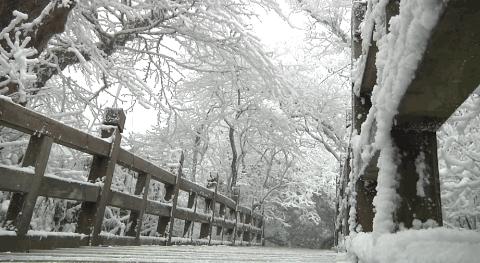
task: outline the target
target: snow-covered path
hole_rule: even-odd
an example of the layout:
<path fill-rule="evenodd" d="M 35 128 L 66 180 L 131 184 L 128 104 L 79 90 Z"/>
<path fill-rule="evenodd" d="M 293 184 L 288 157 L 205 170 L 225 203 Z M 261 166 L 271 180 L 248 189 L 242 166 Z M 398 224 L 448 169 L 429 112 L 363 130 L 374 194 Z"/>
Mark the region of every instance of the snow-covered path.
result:
<path fill-rule="evenodd" d="M 0 253 L 0 261 L 35 262 L 304 262 L 327 263 L 336 262 L 337 255 L 335 251 L 300 249 L 257 247 L 208 246 L 173 246 L 169 247 L 161 246 L 141 246 L 137 247 L 91 247 L 73 248 L 50 250 L 33 250 L 29 253 Z"/>

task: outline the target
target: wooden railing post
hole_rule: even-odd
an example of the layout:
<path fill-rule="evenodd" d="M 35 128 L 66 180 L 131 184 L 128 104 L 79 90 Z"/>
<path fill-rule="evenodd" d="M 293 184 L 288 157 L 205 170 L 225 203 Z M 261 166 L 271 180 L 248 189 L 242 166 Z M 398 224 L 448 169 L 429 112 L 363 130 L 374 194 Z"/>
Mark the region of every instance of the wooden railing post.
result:
<path fill-rule="evenodd" d="M 227 228 L 223 230 L 222 235 L 222 239 L 225 234 L 228 235 L 230 241 L 234 241 L 233 240 L 234 227 L 232 228 Z M 227 217 L 229 220 L 235 219 L 235 210 L 229 207 L 228 210 L 228 214 L 225 215 L 226 221 Z"/>
<path fill-rule="evenodd" d="M 215 218 L 216 206 L 216 200 L 218 188 L 218 175 L 217 173 L 214 184 L 214 192 L 211 207 L 212 214 L 211 215 L 209 227 L 209 243 L 207 244 L 211 245 L 212 234 L 212 230 Z"/>
<path fill-rule="evenodd" d="M 252 221 L 251 225 L 254 227 L 257 227 L 258 223 L 257 218 L 255 215 L 255 214 L 252 213 Z M 257 232 L 255 231 L 256 232 L 252 232 L 251 235 L 250 239 L 250 243 L 254 242 L 255 244 Z M 253 212 L 253 209 L 252 210 Z"/>
<path fill-rule="evenodd" d="M 197 195 L 195 192 L 194 199 L 194 208 L 193 215 L 195 216 L 197 212 L 197 204 L 198 198 L 197 200 Z M 192 221 L 190 231 L 190 237 L 191 241 L 193 241 L 193 237 L 195 221 Z"/>
<path fill-rule="evenodd" d="M 141 229 L 142 228 L 143 216 L 146 208 L 150 182 L 151 178 L 150 174 L 143 173 L 139 173 L 136 184 L 134 194 L 139 195 L 143 193 L 143 203 L 139 210 L 134 210 L 130 212 L 129 223 L 128 222 L 129 228 L 126 234 L 128 236 L 132 236 L 136 237 L 137 241 L 139 241 Z"/>
<path fill-rule="evenodd" d="M 236 187 L 232 189 L 233 193 L 233 198 L 235 202 L 235 208 L 234 213 L 235 217 L 235 221 L 232 238 L 233 238 L 232 241 L 233 245 L 235 245 L 236 241 L 238 226 L 238 209 L 240 197 L 240 188 Z"/>
<path fill-rule="evenodd" d="M 265 246 L 265 213 L 264 208 L 265 208 L 263 204 L 262 205 L 262 216 L 260 222 L 261 226 L 260 224 L 261 230 L 260 239 L 262 246 Z"/>
<path fill-rule="evenodd" d="M 225 204 L 221 203 L 220 202 L 219 213 L 219 218 L 220 216 L 223 220 L 223 223 L 225 223 L 226 217 L 225 219 L 225 214 L 226 208 Z M 221 235 L 221 239 L 223 242 L 224 228 L 221 226 L 217 226 L 216 231 L 217 236 L 220 235 Z"/>
<path fill-rule="evenodd" d="M 250 210 L 250 214 L 244 214 L 244 225 L 245 223 L 243 234 L 243 241 L 250 242 L 250 230 L 249 232 L 247 228 L 246 230 L 246 226 L 251 224 L 251 212 Z"/>
<path fill-rule="evenodd" d="M 240 244 L 243 245 L 243 239 L 245 224 L 245 214 L 242 212 L 240 211 L 238 212 L 239 216 L 239 220 L 241 224 L 241 227 L 237 231 L 237 235 L 240 241 Z"/>
<path fill-rule="evenodd" d="M 83 202 L 80 212 L 77 232 L 85 234 L 90 234 L 90 245 L 100 245 L 100 240 L 99 235 L 101 231 L 105 211 L 109 198 L 111 185 L 120 147 L 121 135 L 122 134 L 125 122 L 125 115 L 122 109 L 107 108 L 104 118 L 103 124 L 105 125 L 101 130 L 101 138 L 111 138 L 110 154 L 106 157 L 94 156 L 90 172 L 88 177 L 88 181 L 94 183 L 103 177 L 103 184 L 101 188 L 100 194 L 95 203 L 91 202 Z"/>
<path fill-rule="evenodd" d="M 180 158 L 179 165 L 177 173 L 176 178 L 174 189 L 174 194 L 172 203 L 172 207 L 170 213 L 170 217 L 168 238 L 167 245 L 171 245 L 172 235 L 173 237 L 174 223 L 175 216 L 178 200 L 179 190 L 180 184 L 180 180 L 182 176 L 183 171 L 182 171 L 184 160 L 184 152 L 182 151 Z"/>
<path fill-rule="evenodd" d="M 397 208 L 396 217 L 397 224 L 402 225 L 407 228 L 411 228 L 416 221 L 423 223 L 433 219 L 439 226 L 443 226 L 441 203 L 440 181 L 439 177 L 436 132 L 425 130 L 404 130 L 393 128 L 391 134 L 394 142 L 401 154 L 398 154 L 397 163 L 397 171 L 399 175 L 397 192 L 401 198 L 399 207 Z"/>
<path fill-rule="evenodd" d="M 6 220 L 6 229 L 15 229 L 19 237 L 24 236 L 28 231 L 30 227 L 30 223 L 41 183 L 42 178 L 45 172 L 53 140 L 49 136 L 42 134 L 37 135 L 31 135 L 29 143 L 26 152 L 22 162 L 22 167 L 27 167 L 34 166 L 34 176 L 30 183 L 30 191 L 27 193 L 14 193 L 11 200 L 7 211 Z"/>
<path fill-rule="evenodd" d="M 203 223 L 201 224 L 200 233 L 200 239 L 208 237 L 210 229 L 210 221 L 207 223 Z M 205 205 L 204 212 L 205 214 L 209 214 L 209 210 L 210 210 L 212 202 L 212 199 L 205 198 Z"/>
<path fill-rule="evenodd" d="M 196 193 L 194 192 L 190 192 L 189 194 L 187 206 L 188 209 L 194 208 L 195 203 L 196 204 Z M 185 238 L 185 236 L 189 231 L 190 227 L 194 228 L 191 220 L 185 220 L 183 235 Z M 196 212 L 196 209 L 193 210 Z M 195 209 L 196 207 L 195 205 Z"/>
<path fill-rule="evenodd" d="M 0 189 L 14 193 L 7 212 L 5 225 L 8 229 L 17 230 L 17 236 L 0 235 L 1 242 L 0 251 L 40 248 L 69 247 L 100 244 L 113 245 L 140 244 L 140 234 L 142 226 L 143 216 L 146 212 L 161 216 L 157 230 L 164 236 L 166 227 L 170 223 L 169 239 L 167 244 L 172 242 L 174 219 L 177 215 L 186 221 L 184 236 L 190 228 L 192 241 L 195 222 L 202 222 L 201 239 L 210 236 L 209 243 L 211 243 L 213 225 L 217 226 L 217 233 L 231 235 L 230 239 L 235 243 L 237 236 L 242 236 L 242 232 L 259 233 L 258 229 L 254 230 L 248 223 L 256 224 L 253 211 L 240 206 L 240 189 L 235 186 L 231 199 L 218 194 L 218 174 L 214 184 L 215 192 L 182 178 L 183 154 L 181 160 L 177 177 L 157 166 L 126 150 L 120 148 L 121 134 L 126 117 L 120 109 L 108 109 L 101 130 L 101 139 L 67 126 L 59 122 L 15 105 L 6 105 L 0 102 L 0 124 L 32 135 L 22 165 L 24 167 L 34 166 L 34 170 L 28 169 L 23 170 L 13 167 L 0 167 Z M 83 235 L 61 236 L 47 234 L 45 240 L 36 233 L 30 233 L 26 238 L 35 205 L 38 196 L 82 201 L 76 232 L 90 235 L 88 239 Z M 94 156 L 87 182 L 73 181 L 44 175 L 53 142 Z M 127 233 L 128 237 L 117 237 L 105 240 L 101 234 L 103 219 L 108 206 L 130 211 Z M 138 173 L 134 196 L 111 189 L 116 162 L 124 167 Z M 164 200 L 170 200 L 175 197 L 171 205 L 160 202 L 149 202 L 148 197 L 151 179 L 163 183 L 166 191 Z M 189 209 L 177 209 L 179 190 L 190 191 L 188 208 L 194 207 L 193 212 Z M 206 198 L 206 215 L 196 214 L 198 196 Z M 152 243 L 164 242 L 164 238 L 157 238 Z M 247 224 L 241 224 L 246 216 Z M 215 205 L 220 202 L 219 211 Z M 216 220 L 217 212 L 221 216 Z"/>
<path fill-rule="evenodd" d="M 159 216 L 159 218 L 157 226 L 157 233 L 161 236 L 165 236 L 167 226 L 170 221 L 170 216 Z M 165 193 L 164 198 L 165 201 L 169 201 L 171 200 L 175 189 L 174 185 L 170 184 L 166 184 L 164 185 L 165 189 Z"/>

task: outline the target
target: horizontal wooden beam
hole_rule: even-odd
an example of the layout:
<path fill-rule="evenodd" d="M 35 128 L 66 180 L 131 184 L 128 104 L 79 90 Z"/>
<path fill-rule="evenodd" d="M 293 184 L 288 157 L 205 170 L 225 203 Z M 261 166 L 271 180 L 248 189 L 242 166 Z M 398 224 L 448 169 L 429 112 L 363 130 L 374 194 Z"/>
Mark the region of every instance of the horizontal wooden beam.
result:
<path fill-rule="evenodd" d="M 417 69 L 415 76 L 402 100 L 398 109 L 399 113 L 396 119 L 397 127 L 414 130 L 437 130 L 455 111 L 480 84 L 480 68 L 477 63 L 480 59 L 480 0 L 450 0 L 447 5 L 432 33 L 422 60 Z"/>
<path fill-rule="evenodd" d="M 110 194 L 110 197 L 107 203 L 109 205 L 115 207 L 133 211 L 139 211 L 143 206 L 143 198 L 137 196 L 131 195 L 113 190 L 112 190 Z"/>
<path fill-rule="evenodd" d="M 71 180 L 46 175 L 42 180 L 39 195 L 41 196 L 64 199 L 93 202 L 97 200 L 100 190 L 99 186 L 91 183 Z M 30 181 L 34 174 L 26 169 L 19 169 L 15 167 L 0 166 L 0 190 L 14 192 L 30 192 Z M 142 207 L 143 199 L 137 196 L 132 195 L 112 190 L 107 205 L 129 210 L 137 210 Z M 177 207 L 176 218 L 183 220 L 187 220 L 202 223 L 209 223 L 211 216 L 199 212 L 195 213 L 190 209 L 182 207 Z M 171 204 L 148 200 L 145 213 L 160 216 L 170 216 Z M 229 228 L 234 228 L 234 221 L 226 220 L 216 216 L 213 222 L 214 225 Z M 250 212 L 248 208 L 238 206 L 242 212 Z M 254 214 L 258 219 L 262 216 Z M 258 231 L 253 227 L 251 231 Z"/>
<path fill-rule="evenodd" d="M 130 152 L 121 148 L 119 154 L 117 161 L 120 165 L 137 172 L 140 172 L 151 175 L 151 179 L 167 184 L 175 184 L 175 175 L 165 170 L 142 158 L 137 156 Z"/>
<path fill-rule="evenodd" d="M 39 133 L 45 134 L 52 138 L 54 142 L 79 151 L 95 155 L 104 156 L 108 156 L 110 147 L 108 142 L 97 137 L 68 126 L 60 122 L 37 113 L 16 104 L 0 98 L 0 124 L 23 132 L 32 135 Z"/>
<path fill-rule="evenodd" d="M 477 64 L 480 59 L 480 26 L 480 2 L 475 0 L 451 0 L 445 8 L 436 25 L 428 42 L 427 47 L 422 59 L 417 68 L 415 75 L 400 103 L 395 121 L 395 129 L 403 130 L 434 131 L 438 130 L 443 124 L 480 84 L 480 68 Z M 360 164 L 360 171 L 364 171 L 362 175 L 364 179 L 375 180 L 378 170 L 376 166 L 379 153 L 375 153 L 369 162 Z M 368 145 L 373 142 L 377 125 L 374 121 L 369 132 Z"/>
<path fill-rule="evenodd" d="M 95 202 L 100 190 L 99 186 L 89 183 L 54 177 L 51 177 L 47 175 L 42 178 L 39 194 L 41 196 L 64 199 L 73 200 Z M 33 173 L 13 167 L 0 166 L 0 190 L 14 192 L 22 192 L 26 193 L 30 191 L 30 182 L 33 176 Z"/>
<path fill-rule="evenodd" d="M 0 190 L 12 192 L 30 193 L 35 190 L 35 195 L 70 200 L 82 201 L 92 204 L 103 198 L 102 204 L 138 212 L 143 208 L 145 213 L 166 217 L 171 215 L 172 205 L 150 200 L 145 200 L 137 196 L 108 189 L 100 195 L 103 186 L 94 183 L 78 181 L 49 175 L 40 178 L 36 188 L 32 190 L 31 183 L 35 172 L 31 169 L 12 166 L 0 166 Z M 102 139 L 63 124 L 56 120 L 49 118 L 8 101 L 0 99 L 0 124 L 34 136 L 42 135 L 58 144 L 92 155 L 96 158 L 109 158 L 112 143 L 107 139 Z M 206 199 L 210 199 L 243 214 L 252 214 L 251 209 L 243 206 L 237 206 L 234 200 L 222 194 L 216 194 L 210 189 L 185 179 L 176 182 L 175 175 L 124 149 L 118 148 L 118 158 L 113 159 L 112 164 L 117 163 L 129 169 L 148 176 L 152 179 L 162 183 L 169 189 L 176 184 L 180 190 L 195 194 Z M 182 220 L 199 222 L 204 224 L 209 223 L 216 226 L 228 229 L 238 228 L 253 233 L 261 233 L 261 229 L 249 224 L 238 223 L 209 214 L 195 212 L 188 208 L 177 207 L 174 217 Z M 15 239 L 19 248 L 30 248 L 46 246 L 52 248 L 63 242 L 67 246 L 78 246 L 83 244 L 84 240 L 78 241 L 78 236 L 68 237 L 62 234 L 47 233 L 44 244 L 40 244 L 39 238 L 28 235 L 24 239 L 1 234 L 0 238 Z M 108 244 L 141 244 L 142 240 L 129 237 L 107 236 L 102 236 L 98 242 Z M 262 218 L 259 214 L 253 213 L 254 217 Z M 52 239 L 51 243 L 48 238 Z"/>
<path fill-rule="evenodd" d="M 45 134 L 53 139 L 55 143 L 93 155 L 106 157 L 109 153 L 110 143 L 105 140 L 65 125 L 56 120 L 47 117 L 6 100 L 0 100 L 0 124 L 26 133 L 32 135 L 39 133 Z M 55 191 L 48 193 L 50 187 L 42 185 L 41 195 L 48 195 L 54 197 L 74 200 L 95 201 L 98 194 L 98 189 L 93 185 L 88 185 L 78 182 L 48 177 L 46 180 L 48 186 L 52 182 L 62 186 L 54 187 Z M 175 184 L 175 175 L 132 153 L 124 149 L 120 149 L 117 163 L 134 171 L 150 174 L 152 179 L 165 184 Z M 188 192 L 194 192 L 205 198 L 213 198 L 213 191 L 205 187 L 184 179 L 180 180 L 180 190 Z M 225 205 L 230 208 L 235 209 L 235 202 L 231 199 L 218 193 L 216 201 Z M 25 182 L 20 182 L 21 186 L 9 185 L 4 186 L 13 191 L 30 191 L 27 189 L 16 189 L 19 187 L 29 187 Z M 246 213 L 250 209 L 242 207 L 242 212 Z M 24 174 L 20 173 L 19 178 L 25 178 Z"/>
<path fill-rule="evenodd" d="M 220 193 L 217 193 L 216 200 L 216 202 L 223 204 L 227 207 L 231 209 L 235 209 L 235 205 L 236 205 L 235 201 Z"/>
<path fill-rule="evenodd" d="M 213 198 L 213 196 L 214 192 L 212 190 L 205 187 L 192 182 L 181 177 L 180 182 L 180 189 L 183 191 L 190 192 L 194 192 L 199 196 L 209 199 Z"/>
<path fill-rule="evenodd" d="M 30 185 L 29 183 L 33 176 L 34 172 L 27 169 L 19 169 L 15 167 L 5 166 L 0 166 L 0 191 L 19 192 L 30 192 Z"/>

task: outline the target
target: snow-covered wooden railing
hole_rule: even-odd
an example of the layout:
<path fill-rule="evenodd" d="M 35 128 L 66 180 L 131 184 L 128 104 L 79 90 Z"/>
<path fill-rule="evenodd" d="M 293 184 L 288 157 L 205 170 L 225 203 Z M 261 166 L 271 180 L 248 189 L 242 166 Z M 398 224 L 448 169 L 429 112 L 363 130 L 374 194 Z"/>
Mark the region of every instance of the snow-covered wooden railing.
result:
<path fill-rule="evenodd" d="M 480 2 L 476 0 L 435 0 L 429 1 L 371 0 L 369 1 L 353 1 L 352 20 L 352 57 L 355 65 L 352 95 L 352 117 L 353 129 L 350 149 L 338 192 L 342 200 L 338 209 L 337 230 L 345 236 L 352 232 L 365 231 L 394 232 L 402 228 L 410 228 L 420 223 L 442 225 L 442 220 L 438 166 L 436 132 L 441 126 L 480 84 L 480 26 Z"/>
<path fill-rule="evenodd" d="M 212 226 L 216 226 L 217 234 L 223 239 L 214 243 L 258 245 L 262 242 L 263 228 L 263 217 L 251 209 L 238 204 L 238 194 L 233 199 L 217 192 L 215 183 L 215 191 L 182 178 L 182 160 L 175 175 L 119 147 L 126 116 L 121 109 L 107 109 L 101 138 L 86 133 L 34 112 L 4 99 L 0 99 L 0 125 L 8 127 L 31 135 L 21 168 L 9 166 L 0 166 L 0 190 L 14 192 L 9 205 L 4 226 L 12 231 L 0 231 L 0 251 L 24 250 L 35 248 L 73 247 L 87 245 L 126 245 L 188 243 L 211 244 Z M 32 216 L 38 196 L 82 201 L 76 233 L 37 232 L 29 230 Z M 74 181 L 44 174 L 53 142 L 94 156 L 87 182 Z M 127 236 L 116 236 L 101 234 L 106 205 L 131 211 L 128 226 Z M 110 189 L 116 164 L 137 172 L 138 176 L 134 196 Z M 175 237 L 170 236 L 175 219 L 185 220 L 183 236 L 195 226 L 192 222 L 200 222 L 200 234 L 199 239 Z M 140 235 L 144 214 L 159 216 L 157 232 L 161 237 L 145 237 Z M 162 183 L 166 190 L 164 200 L 174 202 L 168 203 L 147 199 L 151 179 Z M 188 207 L 177 206 L 177 197 L 181 191 L 189 192 Z M 193 209 L 197 198 L 204 198 L 206 206 L 203 212 Z M 223 242 L 224 235 L 230 238 Z"/>

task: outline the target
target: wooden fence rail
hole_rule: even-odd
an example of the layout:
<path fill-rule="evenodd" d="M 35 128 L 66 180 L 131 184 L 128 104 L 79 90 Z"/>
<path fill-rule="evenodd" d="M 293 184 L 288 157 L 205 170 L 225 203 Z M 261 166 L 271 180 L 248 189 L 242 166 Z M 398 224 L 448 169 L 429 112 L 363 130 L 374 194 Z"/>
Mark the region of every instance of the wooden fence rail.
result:
<path fill-rule="evenodd" d="M 100 138 L 86 133 L 34 112 L 6 100 L 0 99 L 0 125 L 14 129 L 30 135 L 30 140 L 22 164 L 22 168 L 11 166 L 0 166 L 0 191 L 14 192 L 9 205 L 4 226 L 8 231 L 0 231 L 0 251 L 25 250 L 36 248 L 72 247 L 88 245 L 135 245 L 150 244 L 195 243 L 210 244 L 214 225 L 221 238 L 221 244 L 243 244 L 250 245 L 262 243 L 263 217 L 252 209 L 238 205 L 238 195 L 234 200 L 218 192 L 215 185 L 215 189 L 210 189 L 182 178 L 181 163 L 178 171 L 175 175 L 120 147 L 121 135 L 125 121 L 125 115 L 121 109 L 107 109 Z M 30 224 L 38 196 L 80 201 L 81 205 L 76 233 L 40 232 L 30 230 Z M 76 181 L 45 174 L 51 147 L 54 143 L 93 155 L 93 159 L 87 182 Z M 109 235 L 101 233 L 105 210 L 107 206 L 130 210 L 130 214 L 126 236 Z M 110 189 L 116 164 L 136 172 L 138 176 L 133 195 Z M 157 232 L 160 237 L 140 236 L 143 219 L 146 214 L 158 216 Z M 165 188 L 165 202 L 147 199 L 151 181 L 161 182 Z M 174 219 L 185 220 L 183 237 L 190 232 L 191 238 L 172 238 Z M 177 199 L 182 190 L 189 194 L 187 207 L 179 207 Z M 192 236 L 195 222 L 200 223 L 200 237 L 196 240 Z M 197 209 L 198 198 L 203 198 L 206 205 L 203 213 Z M 231 235 L 228 241 L 223 240 L 225 235 Z M 236 239 L 236 234 L 243 238 Z"/>
<path fill-rule="evenodd" d="M 480 57 L 480 2 L 476 0 L 449 0 L 431 33 L 424 52 L 412 78 L 400 100 L 390 133 L 395 150 L 395 162 L 397 182 L 398 207 L 394 211 L 395 230 L 405 228 L 412 228 L 414 220 L 419 220 L 423 223 L 432 220 L 441 226 L 443 221 L 442 216 L 436 133 L 439 129 L 466 99 L 477 89 L 480 82 L 480 68 L 478 64 Z M 378 4 L 384 15 L 383 24 L 375 24 L 375 16 L 366 16 L 367 2 L 353 0 L 351 24 L 352 50 L 352 61 L 358 61 L 361 77 L 358 83 L 352 85 L 352 115 L 353 135 L 363 137 L 364 141 L 354 150 L 359 154 L 353 155 L 352 144 L 350 144 L 342 175 L 338 183 L 338 199 L 342 201 L 337 204 L 337 221 L 336 230 L 337 238 L 349 235 L 350 229 L 358 229 L 365 232 L 372 232 L 375 213 L 373 201 L 377 194 L 378 162 L 380 150 L 371 151 L 376 135 L 377 123 L 375 118 L 367 125 L 363 125 L 371 115 L 373 89 L 378 89 L 376 57 L 379 49 L 373 36 L 377 26 L 390 31 L 390 19 L 401 13 L 401 0 L 389 0 L 387 5 Z M 372 24 L 370 39 L 363 39 L 360 30 L 362 24 Z M 423 195 L 417 194 L 418 184 L 423 177 Z M 350 204 L 355 205 L 355 218 L 350 219 Z M 422 160 L 425 167 L 421 173 L 417 167 L 418 160 Z M 369 6 L 370 10 L 376 10 L 374 6 Z M 369 47 L 362 50 L 362 46 Z"/>

